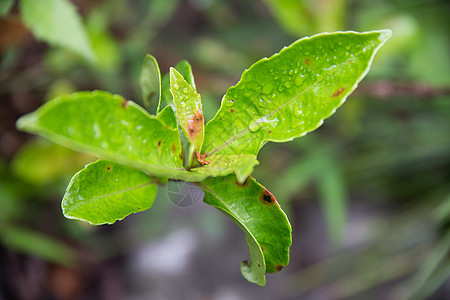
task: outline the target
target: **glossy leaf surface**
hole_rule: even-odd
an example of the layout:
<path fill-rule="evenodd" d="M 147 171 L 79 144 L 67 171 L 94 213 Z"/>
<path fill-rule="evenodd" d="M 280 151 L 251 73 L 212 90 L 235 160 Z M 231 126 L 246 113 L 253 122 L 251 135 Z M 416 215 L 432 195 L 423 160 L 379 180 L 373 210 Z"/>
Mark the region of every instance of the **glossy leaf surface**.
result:
<path fill-rule="evenodd" d="M 68 218 L 86 221 L 94 225 L 105 224 L 111 224 L 131 214 L 150 208 L 153 203 L 157 190 L 156 179 L 139 170 L 132 169 L 110 161 L 103 160 L 99 160 L 88 165 L 74 176 L 71 180 L 66 190 L 62 203 L 63 214 Z"/>
<path fill-rule="evenodd" d="M 175 107 L 175 113 L 178 121 L 183 132 L 192 148 L 191 152 L 200 151 L 203 143 L 204 135 L 204 120 L 200 95 L 195 90 L 176 69 L 172 68 L 170 70 L 170 90 L 173 96 L 173 100 Z"/>
<path fill-rule="evenodd" d="M 168 105 L 173 105 L 173 97 L 170 91 L 170 73 L 166 73 L 162 78 L 161 83 L 161 98 L 159 108 L 160 111 L 163 108 Z M 196 86 L 195 84 L 191 66 L 188 61 L 182 60 L 174 67 L 192 87 L 196 91 Z"/>
<path fill-rule="evenodd" d="M 151 55 L 147 54 L 145 57 L 143 66 L 141 71 L 140 78 L 140 84 L 142 100 L 144 106 L 147 110 L 151 112 L 151 107 L 157 107 L 155 111 L 159 111 L 159 107 L 156 106 L 160 104 L 161 88 L 161 76 L 159 67 L 157 62 L 155 58 Z"/>
<path fill-rule="evenodd" d="M 19 2 L 24 23 L 29 26 L 36 37 L 57 46 L 61 46 L 71 50 L 79 54 L 91 62 L 95 60 L 95 56 L 79 15 L 77 13 L 76 9 L 70 1 L 66 0 L 21 0 Z"/>
<path fill-rule="evenodd" d="M 207 158 L 209 163 L 201 167 L 192 169 L 194 171 L 203 174 L 216 177 L 229 175 L 234 173 L 236 176 L 239 183 L 244 183 L 249 175 L 253 172 L 254 166 L 260 164 L 254 155 L 213 155 Z"/>
<path fill-rule="evenodd" d="M 292 242 L 291 235 L 291 227 L 287 218 L 273 195 L 251 177 L 243 184 L 239 184 L 233 174 L 229 176 L 216 178 L 209 178 L 198 184 L 205 192 L 204 202 L 215 207 L 228 216 L 244 231 L 249 247 L 251 259 L 251 263 L 244 262 L 241 266 L 241 272 L 246 279 L 261 286 L 265 285 L 265 272 L 278 272 L 289 263 L 289 248 Z"/>
<path fill-rule="evenodd" d="M 183 180 L 198 180 L 206 177 L 198 174 L 192 174 L 182 168 L 181 151 L 178 129 L 170 127 L 162 121 L 160 117 L 151 116 L 142 108 L 133 102 L 116 95 L 101 91 L 81 92 L 59 97 L 46 103 L 34 112 L 19 119 L 17 125 L 19 129 L 38 134 L 64 146 L 103 158 L 146 170 L 153 175 Z"/>
<path fill-rule="evenodd" d="M 284 142 L 303 135 L 315 129 L 340 106 L 353 91 L 368 71 L 375 54 L 392 33 L 387 30 L 360 33 L 350 32 L 325 33 L 298 40 L 271 57 L 262 59 L 244 72 L 239 83 L 228 90 L 222 101 L 221 107 L 213 120 L 207 124 L 205 138 L 202 151 L 211 154 L 257 154 L 259 150 L 267 141 Z"/>

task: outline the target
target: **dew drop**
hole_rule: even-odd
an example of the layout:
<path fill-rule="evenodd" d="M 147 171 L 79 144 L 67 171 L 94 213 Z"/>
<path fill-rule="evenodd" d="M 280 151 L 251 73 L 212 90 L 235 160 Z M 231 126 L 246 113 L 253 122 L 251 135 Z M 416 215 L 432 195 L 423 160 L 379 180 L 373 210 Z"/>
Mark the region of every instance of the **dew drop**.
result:
<path fill-rule="evenodd" d="M 292 75 L 294 72 L 295 71 L 291 69 L 290 71 L 289 69 L 289 75 Z"/>
<path fill-rule="evenodd" d="M 288 89 L 292 87 L 292 86 L 291 82 L 287 81 L 288 82 L 285 82 L 284 86 Z"/>
<path fill-rule="evenodd" d="M 284 88 L 284 86 L 283 85 L 279 85 L 278 88 L 278 92 L 283 92 Z"/>
<path fill-rule="evenodd" d="M 264 100 L 262 97 L 257 103 L 260 107 L 264 108 L 267 107 L 267 103 L 266 101 L 268 100 Z"/>
<path fill-rule="evenodd" d="M 225 105 L 228 106 L 233 106 L 235 101 L 234 99 L 230 98 L 225 101 L 224 102 Z"/>
<path fill-rule="evenodd" d="M 301 86 L 303 84 L 304 78 L 303 79 L 304 75 L 300 75 L 296 77 L 294 81 L 294 84 L 297 86 Z"/>

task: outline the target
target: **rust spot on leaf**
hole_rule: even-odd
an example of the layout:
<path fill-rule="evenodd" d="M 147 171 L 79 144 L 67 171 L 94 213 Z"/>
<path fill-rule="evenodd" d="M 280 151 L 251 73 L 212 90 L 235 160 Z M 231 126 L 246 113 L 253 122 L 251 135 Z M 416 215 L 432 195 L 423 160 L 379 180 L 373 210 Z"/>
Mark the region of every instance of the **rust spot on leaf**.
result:
<path fill-rule="evenodd" d="M 204 119 L 202 111 L 195 111 L 193 116 L 187 121 L 188 123 L 188 133 L 191 138 L 191 139 L 195 139 L 196 136 L 202 127 L 204 122 Z"/>
<path fill-rule="evenodd" d="M 276 203 L 276 199 L 273 194 L 268 191 L 268 190 L 264 188 L 264 190 L 261 194 L 260 197 L 260 201 L 264 203 L 264 204 L 271 205 L 275 203 Z"/>
<path fill-rule="evenodd" d="M 141 208 L 140 207 L 136 207 L 137 210 L 141 210 Z"/>
<path fill-rule="evenodd" d="M 263 246 L 261 245 L 260 247 L 262 252 L 263 251 L 264 253 L 264 249 L 265 250 Z"/>
<path fill-rule="evenodd" d="M 121 104 L 121 106 L 124 110 L 125 109 L 128 107 L 129 103 L 127 100 L 123 100 Z"/>
<path fill-rule="evenodd" d="M 284 267 L 283 265 L 278 265 L 276 266 L 275 267 L 275 268 L 277 272 L 281 271 Z"/>
<path fill-rule="evenodd" d="M 268 131 L 269 134 L 273 133 L 271 132 L 273 131 Z"/>
<path fill-rule="evenodd" d="M 340 87 L 342 88 L 339 88 L 336 92 L 332 94 L 332 97 L 336 97 L 340 96 L 345 89 L 346 88 Z"/>
<path fill-rule="evenodd" d="M 311 63 L 311 62 L 309 58 L 305 58 L 304 63 L 308 65 L 312 64 Z"/>
<path fill-rule="evenodd" d="M 230 108 L 230 112 L 233 113 L 236 111 L 232 108 L 231 110 Z"/>
<path fill-rule="evenodd" d="M 176 153 L 177 147 L 174 143 L 172 146 L 172 152 L 175 153 Z"/>
<path fill-rule="evenodd" d="M 219 120 L 222 120 L 222 117 L 220 117 Z"/>

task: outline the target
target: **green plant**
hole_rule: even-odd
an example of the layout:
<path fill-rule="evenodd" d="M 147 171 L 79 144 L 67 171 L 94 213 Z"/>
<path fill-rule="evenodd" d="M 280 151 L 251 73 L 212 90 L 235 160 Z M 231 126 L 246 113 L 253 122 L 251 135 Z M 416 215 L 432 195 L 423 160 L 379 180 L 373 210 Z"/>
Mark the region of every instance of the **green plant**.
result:
<path fill-rule="evenodd" d="M 172 180 L 182 180 L 195 183 L 205 191 L 204 202 L 213 206 L 229 217 L 244 231 L 250 249 L 251 263 L 243 262 L 240 268 L 245 279 L 262 286 L 266 284 L 265 273 L 276 272 L 288 264 L 291 241 L 291 227 L 286 216 L 272 194 L 250 176 L 258 162 L 256 157 L 262 146 L 269 141 L 286 142 L 314 130 L 341 105 L 367 73 L 376 52 L 392 34 L 389 30 L 359 33 L 353 32 L 324 33 L 299 40 L 271 57 L 260 60 L 243 73 L 241 80 L 228 90 L 216 115 L 205 127 L 200 96 L 197 92 L 190 65 L 184 60 L 161 79 L 157 61 L 150 55 L 146 57 L 141 75 L 143 106 L 150 110 L 156 109 L 156 115 L 151 115 L 140 106 L 119 96 L 102 91 L 76 93 L 51 100 L 36 111 L 19 119 L 17 126 L 23 130 L 41 135 L 65 146 L 103 158 L 87 166 L 71 179 L 62 203 L 63 214 L 69 218 L 83 220 L 95 224 L 113 223 L 130 214 L 150 208 L 156 195 L 157 185 Z"/>

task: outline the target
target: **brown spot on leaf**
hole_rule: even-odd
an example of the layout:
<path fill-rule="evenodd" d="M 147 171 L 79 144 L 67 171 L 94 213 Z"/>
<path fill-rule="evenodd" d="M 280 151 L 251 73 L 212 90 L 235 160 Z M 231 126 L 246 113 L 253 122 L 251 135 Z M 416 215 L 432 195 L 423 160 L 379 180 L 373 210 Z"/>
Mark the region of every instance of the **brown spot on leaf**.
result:
<path fill-rule="evenodd" d="M 271 132 L 273 131 L 268 131 L 269 134 L 273 133 Z"/>
<path fill-rule="evenodd" d="M 262 252 L 263 251 L 264 253 L 264 249 L 265 250 L 263 246 L 261 245 L 260 247 Z"/>
<path fill-rule="evenodd" d="M 339 88 L 336 92 L 332 94 L 332 97 L 336 97 L 340 96 L 345 89 L 346 88 L 340 87 L 342 88 Z"/>
<path fill-rule="evenodd" d="M 222 117 L 220 117 L 219 120 L 222 120 Z"/>
<path fill-rule="evenodd" d="M 193 116 L 189 119 L 188 120 L 188 133 L 192 140 L 193 139 L 194 139 L 200 130 L 203 126 L 204 119 L 202 111 L 195 111 Z"/>
<path fill-rule="evenodd" d="M 312 64 L 311 63 L 311 62 L 309 58 L 305 58 L 304 63 L 308 65 Z"/>
<path fill-rule="evenodd" d="M 107 165 L 106 167 L 106 171 L 109 172 L 111 172 L 111 168 L 112 169 L 110 165 Z"/>
<path fill-rule="evenodd" d="M 230 108 L 230 112 L 233 113 L 236 111 L 232 108 L 231 110 Z"/>
<path fill-rule="evenodd" d="M 136 207 L 137 210 L 141 210 L 141 208 L 140 207 Z"/>
<path fill-rule="evenodd" d="M 128 107 L 129 103 L 127 100 L 123 100 L 121 104 L 121 106 L 124 110 L 125 109 Z"/>
<path fill-rule="evenodd" d="M 177 149 L 177 147 L 174 143 L 172 146 L 172 152 L 174 152 L 175 153 Z"/>
<path fill-rule="evenodd" d="M 158 142 L 158 147 L 160 147 L 162 142 L 160 139 Z"/>
<path fill-rule="evenodd" d="M 271 204 L 276 203 L 276 200 L 273 194 L 268 191 L 268 190 L 264 188 L 264 191 L 261 193 L 260 198 L 261 202 L 262 202 L 268 205 L 273 205 Z"/>
<path fill-rule="evenodd" d="M 283 265 L 278 265 L 276 266 L 275 267 L 275 268 L 277 272 L 281 271 L 284 267 Z"/>

